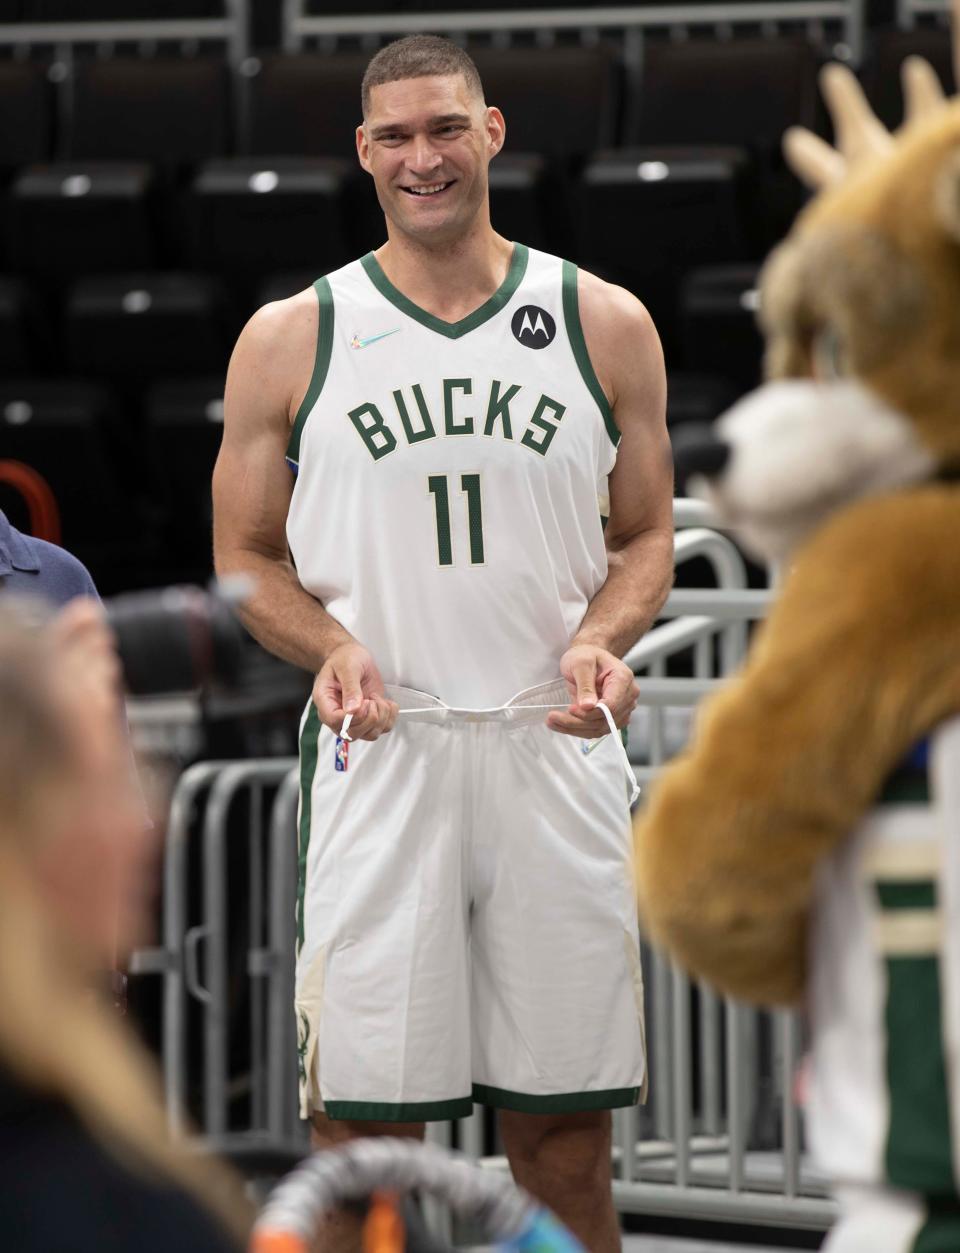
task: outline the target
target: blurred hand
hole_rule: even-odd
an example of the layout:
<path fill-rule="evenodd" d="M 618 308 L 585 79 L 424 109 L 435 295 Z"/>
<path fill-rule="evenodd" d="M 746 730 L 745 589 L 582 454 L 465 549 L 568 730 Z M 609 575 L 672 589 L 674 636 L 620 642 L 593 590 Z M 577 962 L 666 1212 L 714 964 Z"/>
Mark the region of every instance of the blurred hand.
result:
<path fill-rule="evenodd" d="M 597 646 L 582 644 L 572 646 L 561 659 L 560 670 L 567 684 L 573 702 L 566 712 L 555 711 L 548 715 L 547 726 L 554 731 L 583 738 L 599 738 L 610 731 L 602 711 L 596 708 L 598 701 L 603 701 L 610 710 L 618 729 L 624 727 L 637 703 L 639 689 L 631 669 L 612 653 Z"/>
<path fill-rule="evenodd" d="M 348 733 L 350 739 L 375 740 L 392 729 L 398 714 L 398 705 L 385 697 L 383 680 L 370 653 L 357 642 L 342 644 L 332 651 L 317 676 L 313 689 L 313 699 L 321 721 L 339 736 L 347 713 L 353 714 Z"/>

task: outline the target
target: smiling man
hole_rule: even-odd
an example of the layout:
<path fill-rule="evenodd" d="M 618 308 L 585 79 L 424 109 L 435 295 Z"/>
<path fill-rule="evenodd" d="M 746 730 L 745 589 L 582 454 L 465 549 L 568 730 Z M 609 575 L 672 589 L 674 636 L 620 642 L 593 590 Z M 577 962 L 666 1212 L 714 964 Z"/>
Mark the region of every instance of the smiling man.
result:
<path fill-rule="evenodd" d="M 633 675 L 620 658 L 656 617 L 672 578 L 671 473 L 660 344 L 646 311 L 631 294 L 494 232 L 489 215 L 487 167 L 505 142 L 504 116 L 486 103 L 474 62 L 449 40 L 417 35 L 385 47 L 367 67 L 356 150 L 384 209 L 388 242 L 291 299 L 261 308 L 241 335 L 229 369 L 223 445 L 213 480 L 217 571 L 254 573 L 258 582 L 245 619 L 262 644 L 318 675 L 302 725 L 297 995 L 302 1107 L 320 1144 L 366 1133 L 422 1135 L 424 1121 L 466 1116 L 475 1100 L 495 1107 L 514 1174 L 598 1253 L 620 1243 L 610 1192 L 610 1110 L 639 1100 L 646 1082 L 636 915 L 628 872 L 629 808 L 620 735 L 638 698 Z"/>

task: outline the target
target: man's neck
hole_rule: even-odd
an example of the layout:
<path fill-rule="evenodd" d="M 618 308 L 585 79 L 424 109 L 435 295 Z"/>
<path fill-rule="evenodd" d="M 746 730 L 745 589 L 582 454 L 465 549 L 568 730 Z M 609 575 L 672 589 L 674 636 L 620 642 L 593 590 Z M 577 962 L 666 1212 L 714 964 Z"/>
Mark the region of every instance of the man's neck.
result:
<path fill-rule="evenodd" d="M 388 242 L 375 252 L 375 256 L 391 283 L 419 307 L 444 321 L 455 322 L 467 316 L 493 295 L 505 280 L 513 257 L 513 244 L 496 234 L 487 221 L 452 243 L 432 246 L 422 244 L 398 232 L 390 231 Z"/>

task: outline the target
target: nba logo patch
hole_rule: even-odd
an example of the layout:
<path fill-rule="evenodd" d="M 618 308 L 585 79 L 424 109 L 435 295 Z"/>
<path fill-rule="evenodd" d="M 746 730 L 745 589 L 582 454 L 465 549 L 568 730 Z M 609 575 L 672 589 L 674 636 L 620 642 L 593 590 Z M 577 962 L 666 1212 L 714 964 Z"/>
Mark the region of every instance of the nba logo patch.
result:
<path fill-rule="evenodd" d="M 335 748 L 335 771 L 340 772 L 347 772 L 348 766 L 349 742 L 337 736 Z"/>

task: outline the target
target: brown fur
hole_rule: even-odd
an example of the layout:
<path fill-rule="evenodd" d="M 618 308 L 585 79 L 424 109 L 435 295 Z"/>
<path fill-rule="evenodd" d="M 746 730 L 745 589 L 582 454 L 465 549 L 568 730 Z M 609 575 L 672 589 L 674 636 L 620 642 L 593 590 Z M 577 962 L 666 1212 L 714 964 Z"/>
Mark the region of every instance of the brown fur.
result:
<path fill-rule="evenodd" d="M 815 868 L 872 805 L 890 772 L 920 738 L 960 706 L 960 486 L 931 483 L 842 507 L 802 546 L 768 621 L 760 628 L 742 675 L 704 708 L 693 744 L 662 776 L 635 828 L 641 913 L 652 935 L 687 967 L 736 997 L 784 1004 L 798 999 L 805 983 L 806 929 Z M 842 356 L 854 374 L 914 421 L 922 439 L 944 465 L 960 461 L 960 246 L 939 220 L 960 204 L 960 106 L 950 106 L 938 122 L 903 138 L 893 155 L 814 203 L 769 265 L 763 287 L 769 368 L 776 375 L 808 375 L 811 335 L 828 323 L 840 336 Z"/>

